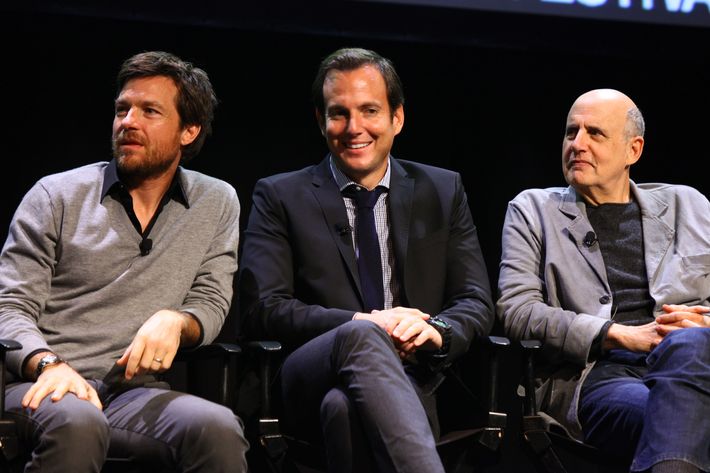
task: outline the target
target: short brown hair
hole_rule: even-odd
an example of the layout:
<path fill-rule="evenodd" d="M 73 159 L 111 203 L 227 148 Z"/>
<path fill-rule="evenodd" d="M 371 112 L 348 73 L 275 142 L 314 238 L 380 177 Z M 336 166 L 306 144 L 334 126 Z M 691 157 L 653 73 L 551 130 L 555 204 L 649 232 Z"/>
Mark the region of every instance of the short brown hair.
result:
<path fill-rule="evenodd" d="M 171 78 L 177 87 L 176 107 L 180 117 L 181 127 L 196 125 L 201 127 L 198 137 L 191 143 L 182 148 L 181 159 L 183 164 L 199 153 L 207 136 L 211 134 L 212 128 L 211 124 L 214 116 L 214 110 L 218 102 L 209 78 L 205 71 L 196 67 L 172 54 L 161 51 L 150 51 L 137 54 L 127 59 L 122 65 L 117 76 L 117 95 L 119 95 L 127 82 L 133 79 L 145 77 L 164 76 Z"/>
<path fill-rule="evenodd" d="M 398 107 L 404 104 L 404 97 L 402 84 L 392 62 L 373 51 L 360 48 L 342 48 L 329 55 L 321 61 L 318 71 L 312 86 L 312 96 L 315 107 L 321 115 L 325 114 L 325 106 L 323 92 L 323 87 L 327 74 L 330 70 L 351 71 L 366 65 L 371 65 L 377 68 L 385 81 L 390 112 L 393 115 Z"/>

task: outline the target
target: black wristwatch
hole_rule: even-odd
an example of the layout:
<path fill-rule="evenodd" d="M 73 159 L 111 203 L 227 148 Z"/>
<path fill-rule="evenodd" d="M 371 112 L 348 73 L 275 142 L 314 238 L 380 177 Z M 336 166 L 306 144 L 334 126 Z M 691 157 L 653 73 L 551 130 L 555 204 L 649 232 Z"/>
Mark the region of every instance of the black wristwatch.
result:
<path fill-rule="evenodd" d="M 41 358 L 38 363 L 35 372 L 35 378 L 39 378 L 43 371 L 47 366 L 59 364 L 66 361 L 55 354 L 51 353 L 48 353 Z"/>
<path fill-rule="evenodd" d="M 442 338 L 442 347 L 431 355 L 437 357 L 445 358 L 448 354 L 451 342 L 452 333 L 452 329 L 451 325 L 437 316 L 427 319 L 427 323 L 438 331 Z"/>

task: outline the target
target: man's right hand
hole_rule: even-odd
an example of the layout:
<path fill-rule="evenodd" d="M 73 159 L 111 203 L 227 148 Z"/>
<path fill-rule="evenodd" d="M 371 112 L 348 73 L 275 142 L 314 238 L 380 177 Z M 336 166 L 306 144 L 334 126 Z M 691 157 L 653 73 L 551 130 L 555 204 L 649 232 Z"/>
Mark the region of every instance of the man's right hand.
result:
<path fill-rule="evenodd" d="M 664 337 L 658 331 L 658 325 L 655 321 L 639 326 L 630 326 L 613 323 L 609 328 L 604 344 L 604 349 L 607 350 L 611 349 L 622 348 L 635 352 L 649 352 L 655 348 L 661 341 Z"/>
<path fill-rule="evenodd" d="M 54 365 L 47 366 L 40 375 L 37 380 L 30 388 L 22 399 L 22 406 L 33 410 L 37 409 L 40 403 L 46 396 L 51 395 L 51 400 L 55 402 L 60 400 L 68 393 L 73 393 L 77 398 L 89 401 L 100 410 L 104 409 L 95 389 L 80 375 L 65 362 Z"/>
<path fill-rule="evenodd" d="M 353 319 L 360 320 L 370 320 L 385 329 L 392 339 L 399 353 L 400 357 L 405 358 L 413 353 L 418 349 L 424 347 L 435 350 L 441 347 L 442 343 L 441 335 L 426 322 L 431 316 L 414 308 L 400 307 L 384 310 L 373 310 L 370 314 L 364 313 L 357 313 Z"/>

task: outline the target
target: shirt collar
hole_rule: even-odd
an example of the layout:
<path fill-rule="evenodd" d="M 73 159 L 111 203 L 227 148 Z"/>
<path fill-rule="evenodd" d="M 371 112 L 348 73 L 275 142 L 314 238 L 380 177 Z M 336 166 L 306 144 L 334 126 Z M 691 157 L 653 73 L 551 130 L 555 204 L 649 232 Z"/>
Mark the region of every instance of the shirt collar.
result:
<path fill-rule="evenodd" d="M 125 189 L 125 187 L 121 182 L 117 170 L 116 160 L 112 159 L 105 168 L 101 196 L 101 201 L 110 193 L 115 192 L 121 189 Z M 178 166 L 172 181 L 165 195 L 183 204 L 186 208 L 190 207 L 188 198 L 184 188 L 184 183 L 182 177 L 182 168 Z"/>
<path fill-rule="evenodd" d="M 329 164 L 332 175 L 338 187 L 341 192 L 350 185 L 360 185 L 344 174 L 337 166 L 334 161 L 332 154 L 329 154 Z M 389 190 L 391 173 L 390 156 L 388 156 L 387 169 L 384 175 L 377 185 L 383 187 Z"/>

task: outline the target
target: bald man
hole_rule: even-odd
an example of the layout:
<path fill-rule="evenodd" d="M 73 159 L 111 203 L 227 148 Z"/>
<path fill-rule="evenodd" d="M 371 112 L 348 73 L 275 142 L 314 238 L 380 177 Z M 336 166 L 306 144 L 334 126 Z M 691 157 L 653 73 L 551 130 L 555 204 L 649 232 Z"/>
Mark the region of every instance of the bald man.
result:
<path fill-rule="evenodd" d="M 540 409 L 569 430 L 572 435 L 630 463 L 631 471 L 694 472 L 710 470 L 710 321 L 710 203 L 701 193 L 687 186 L 660 184 L 637 184 L 630 179 L 630 168 L 640 159 L 644 145 L 644 120 L 638 108 L 628 96 L 616 90 L 598 89 L 582 94 L 573 104 L 568 114 L 562 145 L 562 170 L 569 187 L 525 190 L 509 202 L 503 231 L 497 314 L 511 339 L 538 339 L 544 342 L 538 372 Z"/>

